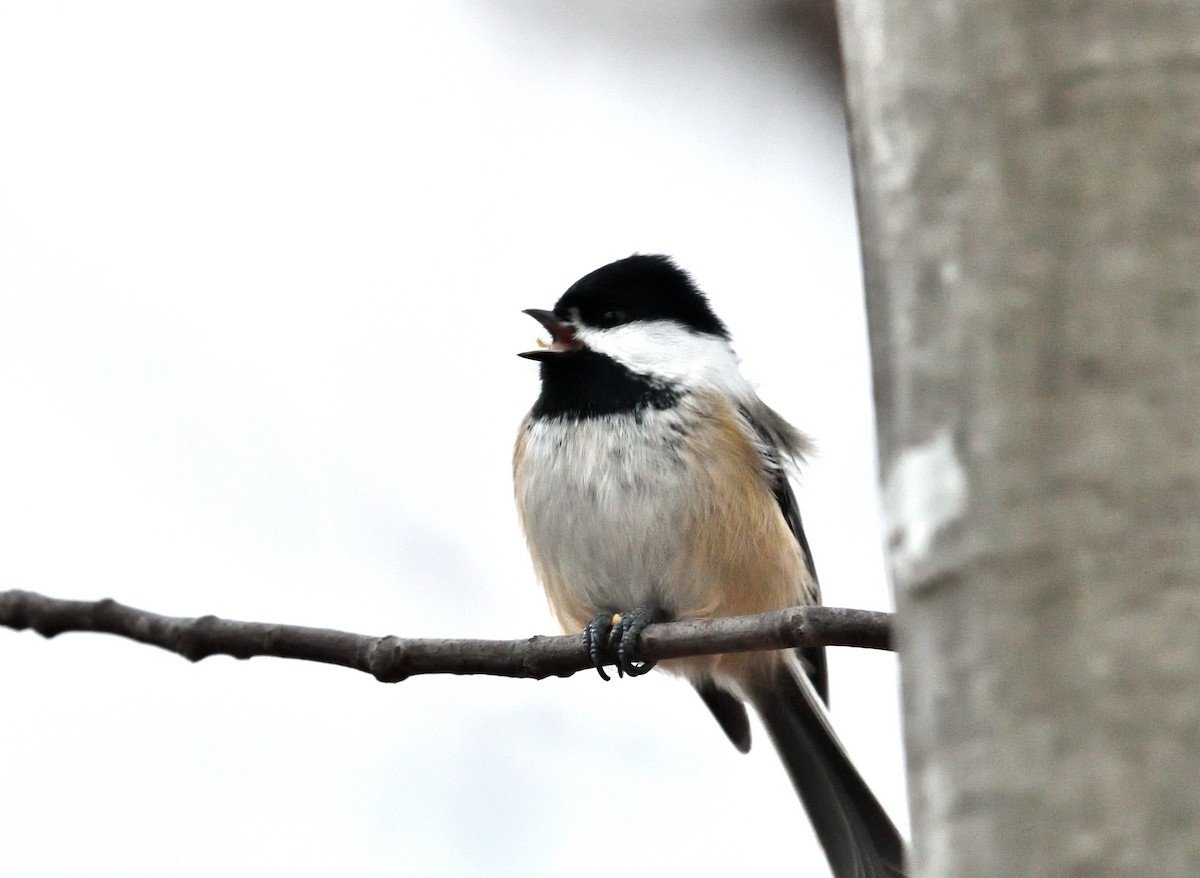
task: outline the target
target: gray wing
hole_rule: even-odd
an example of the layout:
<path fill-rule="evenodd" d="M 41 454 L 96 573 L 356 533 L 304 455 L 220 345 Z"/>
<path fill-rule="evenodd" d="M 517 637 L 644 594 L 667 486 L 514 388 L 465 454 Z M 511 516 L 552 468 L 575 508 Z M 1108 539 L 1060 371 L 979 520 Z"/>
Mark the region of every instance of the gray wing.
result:
<path fill-rule="evenodd" d="M 804 530 L 798 505 L 788 477 L 788 462 L 801 460 L 811 447 L 810 441 L 769 407 L 756 398 L 752 406 L 742 406 L 742 414 L 757 434 L 766 472 L 771 480 L 773 493 L 788 526 L 801 548 L 807 569 L 816 588 L 815 601 L 820 602 L 819 584 L 813 555 Z M 824 647 L 803 647 L 796 651 L 809 678 L 823 701 L 828 705 L 828 675 Z"/>
<path fill-rule="evenodd" d="M 813 555 L 804 531 L 798 505 L 788 477 L 788 463 L 801 460 L 810 448 L 809 440 L 756 397 L 751 404 L 740 406 L 740 413 L 755 432 L 765 471 L 770 479 L 773 493 L 786 522 L 801 549 L 815 592 L 812 596 L 815 602 L 820 602 L 820 592 Z M 695 684 L 698 693 L 735 747 L 743 753 L 750 748 L 750 730 L 746 708 L 738 697 L 707 680 Z M 824 647 L 803 647 L 795 651 L 806 674 L 823 703 L 828 704 L 828 675 Z"/>

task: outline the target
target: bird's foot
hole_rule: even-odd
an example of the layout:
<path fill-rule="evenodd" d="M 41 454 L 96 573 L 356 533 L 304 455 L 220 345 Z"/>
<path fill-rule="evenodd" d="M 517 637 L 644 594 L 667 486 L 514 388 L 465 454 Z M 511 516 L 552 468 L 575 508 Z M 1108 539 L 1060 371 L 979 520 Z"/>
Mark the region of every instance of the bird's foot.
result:
<path fill-rule="evenodd" d="M 655 606 L 643 606 L 626 613 L 603 611 L 594 615 L 585 628 L 583 634 L 584 644 L 599 675 L 606 681 L 610 679 L 604 669 L 605 659 L 615 653 L 618 676 L 636 677 L 649 672 L 656 663 L 650 660 L 640 659 L 637 655 L 637 643 L 642 632 L 648 625 L 667 619 L 666 613 Z"/>
<path fill-rule="evenodd" d="M 604 681 L 611 680 L 604 668 L 605 660 L 608 643 L 614 625 L 614 621 L 619 615 L 612 611 L 600 611 L 591 618 L 585 627 L 583 633 L 583 644 L 588 653 L 594 667 Z"/>

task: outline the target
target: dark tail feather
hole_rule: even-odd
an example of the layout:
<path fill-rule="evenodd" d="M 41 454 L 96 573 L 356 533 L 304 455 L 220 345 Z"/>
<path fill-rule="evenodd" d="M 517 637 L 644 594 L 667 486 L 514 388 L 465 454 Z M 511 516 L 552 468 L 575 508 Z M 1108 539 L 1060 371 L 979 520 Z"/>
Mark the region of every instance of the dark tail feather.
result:
<path fill-rule="evenodd" d="M 751 735 L 749 719 L 746 708 L 741 699 L 724 689 L 720 688 L 711 680 L 705 680 L 694 684 L 697 691 L 733 744 L 742 753 L 748 752 L 751 744 Z"/>
<path fill-rule="evenodd" d="M 825 851 L 835 878 L 904 878 L 904 842 L 881 805 L 851 763 L 819 707 L 815 691 L 786 664 L 781 664 L 768 681 L 748 693 L 781 757 Z"/>

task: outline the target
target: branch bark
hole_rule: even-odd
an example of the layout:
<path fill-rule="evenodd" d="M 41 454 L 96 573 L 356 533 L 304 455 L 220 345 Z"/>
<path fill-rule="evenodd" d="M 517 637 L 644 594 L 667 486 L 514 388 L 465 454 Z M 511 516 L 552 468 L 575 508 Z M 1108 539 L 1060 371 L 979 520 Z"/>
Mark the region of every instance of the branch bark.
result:
<path fill-rule="evenodd" d="M 194 662 L 216 654 L 242 659 L 269 656 L 334 664 L 370 674 L 382 682 L 397 682 L 419 674 L 478 674 L 539 679 L 569 675 L 593 666 L 578 636 L 538 636 L 517 640 L 430 639 L 367 635 L 304 626 L 227 620 L 210 615 L 191 618 L 166 616 L 120 604 L 112 599 L 89 601 L 59 599 L 20 590 L 0 591 L 0 626 L 21 630 L 32 629 L 48 639 L 66 632 L 107 633 L 166 649 Z M 654 660 L 700 655 L 809 646 L 845 646 L 891 650 L 891 615 L 883 612 L 807 605 L 759 615 L 662 623 L 648 626 L 639 642 L 641 656 Z"/>

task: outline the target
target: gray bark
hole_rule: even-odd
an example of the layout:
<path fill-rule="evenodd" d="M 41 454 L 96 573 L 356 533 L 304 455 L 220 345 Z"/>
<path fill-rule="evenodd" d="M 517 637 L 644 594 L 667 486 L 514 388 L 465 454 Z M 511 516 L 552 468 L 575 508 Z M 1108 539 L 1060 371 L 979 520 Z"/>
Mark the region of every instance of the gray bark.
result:
<path fill-rule="evenodd" d="M 925 876 L 1195 876 L 1200 874 L 1200 2 L 1044 2 L 1040 0 L 840 0 L 852 134 L 863 232 L 882 473 L 896 589 L 914 831 L 914 874 Z"/>

